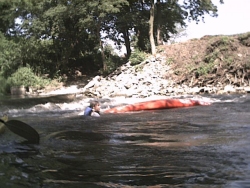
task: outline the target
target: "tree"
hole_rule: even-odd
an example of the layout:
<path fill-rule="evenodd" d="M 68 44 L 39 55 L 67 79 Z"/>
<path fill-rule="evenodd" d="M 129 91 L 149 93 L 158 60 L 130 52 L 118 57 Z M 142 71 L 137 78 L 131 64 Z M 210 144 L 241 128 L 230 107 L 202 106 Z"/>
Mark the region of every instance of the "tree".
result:
<path fill-rule="evenodd" d="M 44 0 L 40 2 L 32 1 L 32 4 L 25 9 L 26 14 L 22 14 L 22 28 L 24 32 L 22 34 L 26 41 L 39 40 L 44 40 L 43 45 L 47 41 L 52 41 L 47 43 L 50 48 L 42 49 L 44 45 L 39 46 L 41 47 L 40 51 L 44 52 L 49 59 L 45 61 L 39 58 L 43 62 L 37 63 L 37 66 L 50 61 L 54 62 L 54 65 L 49 65 L 53 71 L 56 67 L 56 72 L 67 75 L 70 69 L 75 63 L 79 65 L 87 61 L 83 59 L 87 57 L 89 63 L 89 55 L 96 57 L 98 52 L 97 47 L 97 41 L 96 33 L 93 32 L 93 26 L 87 21 L 89 14 L 89 10 L 86 9 L 87 3 L 88 2 L 80 0 L 70 1 L 65 0 L 57 1 Z M 42 57 L 44 54 L 40 54 Z M 50 49 L 50 52 L 47 50 Z"/>
<path fill-rule="evenodd" d="M 127 50 L 127 54 L 131 54 L 130 45 L 132 39 L 130 35 L 134 32 L 134 34 L 136 37 L 136 44 L 139 49 L 144 51 L 148 50 L 147 42 L 150 42 L 150 49 L 152 54 L 156 53 L 155 52 L 155 39 L 157 41 L 156 45 L 160 45 L 164 42 L 167 42 L 172 35 L 178 33 L 178 29 L 176 27 L 177 24 L 185 28 L 186 24 L 185 20 L 194 20 L 198 22 L 202 20 L 205 14 L 208 14 L 212 16 L 217 16 L 217 7 L 209 0 L 192 0 L 190 1 L 184 0 L 182 5 L 178 0 L 157 0 L 157 2 L 150 0 L 128 0 L 130 6 L 123 7 L 119 14 L 116 14 L 114 19 L 112 27 L 114 32 L 116 32 L 115 36 L 116 36 L 117 43 L 124 42 Z M 123 40 L 118 39 L 119 33 L 122 34 Z M 222 3 L 224 1 L 219 1 Z M 128 40 L 129 36 L 130 40 Z"/>
<path fill-rule="evenodd" d="M 4 77 L 6 78 L 12 74 L 21 64 L 22 63 L 21 58 L 20 48 L 18 44 L 12 40 L 11 40 L 7 38 L 0 32 L 0 77 Z"/>
<path fill-rule="evenodd" d="M 197 22 L 197 23 L 202 20 L 203 22 L 204 20 L 204 15 L 207 14 L 208 14 L 213 17 L 217 17 L 218 16 L 217 11 L 218 11 L 217 6 L 214 5 L 211 0 L 184 0 L 183 3 L 183 5 L 181 5 L 182 9 L 184 9 L 187 13 L 186 19 L 187 18 L 189 20 L 193 20 Z M 220 3 L 223 3 L 223 0 L 220 0 Z"/>
<path fill-rule="evenodd" d="M 181 5 L 178 0 L 146 0 L 99 0 L 97 1 L 89 0 L 15 0 L 11 1 L 0 1 L 0 22 L 1 20 L 0 31 L 4 34 L 5 40 L 15 42 L 10 44 L 17 44 L 17 49 L 20 65 L 24 66 L 28 65 L 32 67 L 37 73 L 44 74 L 48 72 L 52 76 L 58 74 L 67 74 L 75 67 L 80 68 L 84 71 L 95 71 L 100 69 L 107 70 L 107 56 L 103 45 L 106 39 L 114 40 L 118 45 L 125 44 L 127 51 L 128 58 L 131 53 L 131 46 L 135 47 L 142 51 L 151 51 L 152 55 L 156 53 L 155 46 L 167 41 L 171 35 L 178 32 L 177 23 L 185 28 L 185 20 L 194 20 L 198 22 L 204 19 L 204 15 L 208 14 L 212 16 L 217 16 L 217 7 L 213 4 L 211 0 L 183 0 Z M 18 18 L 20 22 L 14 22 Z"/>
<path fill-rule="evenodd" d="M 151 47 L 151 51 L 152 55 L 155 55 L 156 51 L 154 36 L 154 19 L 155 9 L 154 0 L 151 0 L 150 16 L 149 21 L 149 36 Z"/>
<path fill-rule="evenodd" d="M 162 12 L 161 8 L 162 9 L 161 5 L 162 5 L 160 1 L 161 0 L 157 0 L 156 7 L 156 17 L 157 21 L 156 19 L 157 27 L 156 25 L 157 30 L 156 33 L 157 31 L 156 35 L 157 41 L 157 45 L 159 45 L 163 43 L 161 35 L 161 30 L 162 16 Z"/>
<path fill-rule="evenodd" d="M 180 27 L 184 27 L 186 26 L 185 19 L 186 12 L 183 10 L 181 8 L 176 2 L 177 1 L 168 1 L 164 3 L 163 3 L 159 0 L 158 0 L 156 4 L 156 20 L 154 26 L 156 29 L 155 34 L 157 42 L 157 45 L 160 45 L 169 40 L 170 36 L 177 33 L 176 25 L 179 25 Z"/>
<path fill-rule="evenodd" d="M 186 29 L 181 26 L 182 25 L 176 24 L 176 29 L 177 33 L 176 33 L 169 35 L 169 37 L 168 41 L 172 44 L 176 42 L 177 42 L 177 40 L 184 36 L 187 36 Z"/>
<path fill-rule="evenodd" d="M 18 0 L 9 1 L 5 1 L 1 0 L 0 3 L 0 24 L 0 32 L 7 34 L 9 30 L 15 27 L 15 18 L 18 16 L 16 8 L 18 5 Z"/>
<path fill-rule="evenodd" d="M 166 42 L 170 37 L 170 34 L 175 34 L 179 31 L 176 29 L 176 25 L 180 25 L 182 27 L 186 27 L 185 20 L 185 19 L 192 20 L 196 21 L 197 23 L 202 20 L 203 22 L 204 20 L 204 16 L 205 14 L 209 14 L 211 16 L 217 16 L 217 7 L 213 4 L 211 0 L 183 0 L 183 4 L 179 4 L 177 0 L 173 0 L 163 1 L 157 0 L 156 7 L 156 12 L 155 14 L 157 19 L 156 19 L 155 23 L 156 31 L 154 35 L 157 40 L 157 45 L 162 44 L 162 40 Z M 151 42 L 151 47 L 154 48 L 152 44 L 155 45 Z M 224 3 L 222 2 L 224 1 L 220 0 L 220 3 Z M 153 39 L 151 36 L 151 40 Z M 153 54 L 154 50 L 152 50 Z"/>
<path fill-rule="evenodd" d="M 88 17 L 90 22 L 92 26 L 95 26 L 94 33 L 97 37 L 97 39 L 99 42 L 99 46 L 101 53 L 103 65 L 103 70 L 106 71 L 107 69 L 107 65 L 105 61 L 105 57 L 102 37 L 102 33 L 106 33 L 105 32 L 110 30 L 111 29 L 109 23 L 105 21 L 108 20 L 108 16 L 111 14 L 115 14 L 115 13 L 119 12 L 122 5 L 127 3 L 127 1 L 125 0 L 103 0 L 101 1 L 88 1 L 87 6 L 91 11 Z"/>

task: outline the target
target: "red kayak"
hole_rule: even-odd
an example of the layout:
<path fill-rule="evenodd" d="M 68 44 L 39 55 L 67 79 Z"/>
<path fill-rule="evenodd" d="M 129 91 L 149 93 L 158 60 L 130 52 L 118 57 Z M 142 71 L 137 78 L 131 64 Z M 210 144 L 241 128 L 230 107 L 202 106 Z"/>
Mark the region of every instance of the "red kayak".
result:
<path fill-rule="evenodd" d="M 160 100 L 154 100 L 143 102 L 116 107 L 109 109 L 105 110 L 104 113 L 120 113 L 136 111 L 149 110 L 165 109 L 169 108 L 173 108 L 188 107 L 202 105 L 210 105 L 210 103 L 202 101 L 189 99 L 162 99 Z"/>

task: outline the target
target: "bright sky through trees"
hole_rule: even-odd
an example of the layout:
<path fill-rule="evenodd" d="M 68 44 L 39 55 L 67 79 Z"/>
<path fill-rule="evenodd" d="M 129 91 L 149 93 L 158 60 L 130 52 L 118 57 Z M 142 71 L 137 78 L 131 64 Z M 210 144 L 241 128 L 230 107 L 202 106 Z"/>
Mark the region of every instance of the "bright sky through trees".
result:
<path fill-rule="evenodd" d="M 205 35 L 221 35 L 219 34 L 228 35 L 249 32 L 250 32 L 250 23 L 249 25 L 248 21 L 250 18 L 250 13 L 249 9 L 250 5 L 250 0 L 224 0 L 224 4 L 220 4 L 218 0 L 213 0 L 214 4 L 218 5 L 218 17 L 214 18 L 208 15 L 205 16 L 205 23 L 201 22 L 200 21 L 197 25 L 195 22 L 188 23 L 188 27 L 186 31 L 187 35 L 188 36 L 181 39 L 185 40 L 193 38 L 200 38 L 204 36 Z"/>

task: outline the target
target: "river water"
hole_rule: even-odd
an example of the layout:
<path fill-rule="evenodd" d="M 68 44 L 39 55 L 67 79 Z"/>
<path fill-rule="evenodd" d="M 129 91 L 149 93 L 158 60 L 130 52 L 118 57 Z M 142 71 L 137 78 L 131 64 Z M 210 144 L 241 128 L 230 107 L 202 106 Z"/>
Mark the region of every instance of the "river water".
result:
<path fill-rule="evenodd" d="M 110 188 L 119 187 L 123 188 L 140 187 L 160 188 L 165 187 L 218 187 L 233 188 L 250 187 L 250 95 L 205 96 L 213 102 L 210 106 L 198 106 L 186 108 L 171 109 L 120 114 L 105 114 L 100 117 L 85 117 L 77 115 L 81 110 L 81 101 L 74 102 L 57 105 L 53 103 L 39 104 L 39 100 L 33 99 L 1 99 L 1 115 L 5 113 L 12 119 L 18 119 L 30 125 L 38 131 L 41 139 L 39 145 L 24 144 L 22 138 L 7 130 L 0 137 L 0 187 L 11 187 L 18 188 L 37 187 L 52 188 L 57 187 L 64 188 L 69 187 Z M 108 101 L 103 101 L 103 105 L 113 104 Z"/>

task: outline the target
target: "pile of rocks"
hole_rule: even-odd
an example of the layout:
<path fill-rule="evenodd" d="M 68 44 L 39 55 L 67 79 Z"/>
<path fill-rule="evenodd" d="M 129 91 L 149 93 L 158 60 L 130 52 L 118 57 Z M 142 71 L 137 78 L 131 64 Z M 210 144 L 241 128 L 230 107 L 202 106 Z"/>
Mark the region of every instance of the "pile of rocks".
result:
<path fill-rule="evenodd" d="M 250 92 L 250 87 L 246 87 L 236 88 L 231 85 L 223 85 L 219 86 L 209 85 L 204 87 L 197 86 L 193 87 L 186 84 L 181 84 L 176 82 L 170 75 L 172 75 L 174 70 L 167 64 L 166 57 L 162 56 L 155 57 L 151 56 L 145 61 L 140 64 L 133 66 L 130 65 L 130 62 L 122 66 L 110 75 L 106 77 L 99 76 L 95 76 L 89 83 L 82 88 L 80 88 L 80 92 L 86 96 L 91 97 L 101 98 L 106 97 L 117 97 L 121 96 L 125 97 L 142 98 L 154 96 L 169 96 L 185 94 L 191 94 L 214 93 L 219 94 L 226 93 L 245 92 Z"/>

